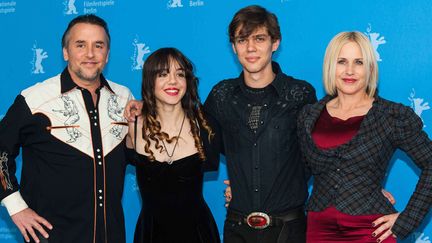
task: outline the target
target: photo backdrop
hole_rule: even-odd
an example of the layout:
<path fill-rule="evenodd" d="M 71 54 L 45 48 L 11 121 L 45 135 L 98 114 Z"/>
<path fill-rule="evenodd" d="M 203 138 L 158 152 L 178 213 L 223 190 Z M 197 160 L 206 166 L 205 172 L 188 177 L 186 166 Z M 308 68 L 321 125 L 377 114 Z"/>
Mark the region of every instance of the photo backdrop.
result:
<path fill-rule="evenodd" d="M 399 0 L 373 0 L 355 1 L 329 0 L 325 1 L 309 0 L 264 0 L 260 1 L 232 0 L 156 0 L 150 1 L 128 0 L 48 0 L 40 1 L 18 0 L 0 0 L 0 98 L 0 120 L 16 96 L 23 89 L 61 72 L 65 65 L 61 50 L 61 37 L 69 21 L 79 14 L 93 13 L 102 17 L 108 22 L 112 39 L 110 59 L 104 73 L 107 78 L 129 87 L 136 97 L 140 99 L 141 67 L 148 54 L 159 48 L 171 46 L 180 49 L 194 62 L 200 82 L 199 91 L 203 102 L 214 84 L 225 78 L 238 76 L 241 70 L 228 40 L 227 27 L 234 13 L 241 8 L 253 4 L 260 4 L 278 15 L 283 36 L 281 45 L 274 57 L 281 65 L 284 72 L 297 78 L 306 80 L 313 84 L 320 99 L 324 95 L 321 77 L 321 68 L 325 47 L 333 36 L 340 31 L 357 30 L 367 34 L 379 56 L 380 81 L 379 86 L 380 96 L 411 106 L 424 122 L 426 131 L 432 135 L 432 112 L 428 103 L 432 100 L 432 0 L 403 1 Z M 403 210 L 417 182 L 420 172 L 408 157 L 403 152 L 397 152 L 393 158 L 386 182 L 383 186 L 395 196 L 397 210 Z M 223 159 L 219 171 L 207 174 L 204 186 L 205 197 L 215 217 L 221 233 L 225 214 L 222 181 L 227 178 L 225 162 Z M 140 208 L 140 201 L 133 167 L 128 167 L 123 202 L 126 220 L 127 242 L 132 242 L 135 224 Z M 10 220 L 5 208 L 0 208 L 0 241 L 6 243 L 22 242 L 19 232 Z M 431 212 L 419 229 L 402 242 L 430 243 L 432 236 Z"/>

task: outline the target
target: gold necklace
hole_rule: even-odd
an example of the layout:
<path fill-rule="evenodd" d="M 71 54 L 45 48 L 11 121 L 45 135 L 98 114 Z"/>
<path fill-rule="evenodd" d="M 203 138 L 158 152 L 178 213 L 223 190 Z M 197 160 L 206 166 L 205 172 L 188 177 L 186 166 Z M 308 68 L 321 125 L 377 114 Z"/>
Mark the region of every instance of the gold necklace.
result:
<path fill-rule="evenodd" d="M 177 137 L 176 136 L 176 141 L 174 145 L 174 147 L 170 155 L 165 144 L 162 138 L 162 143 L 164 147 L 164 149 L 168 157 L 168 160 L 166 161 L 168 164 L 172 164 L 173 162 L 172 158 L 174 154 L 176 148 L 178 144 L 179 138 L 182 131 L 185 119 L 185 113 L 181 124 L 180 130 Z"/>

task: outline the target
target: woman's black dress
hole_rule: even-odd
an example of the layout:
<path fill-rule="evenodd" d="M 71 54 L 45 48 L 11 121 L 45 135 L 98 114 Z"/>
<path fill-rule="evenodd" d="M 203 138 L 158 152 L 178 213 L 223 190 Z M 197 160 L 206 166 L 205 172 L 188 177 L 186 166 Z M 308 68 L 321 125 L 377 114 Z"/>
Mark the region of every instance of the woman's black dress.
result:
<path fill-rule="evenodd" d="M 128 156 L 130 161 L 136 165 L 136 174 L 142 199 L 142 209 L 136 227 L 134 239 L 134 243 L 213 243 L 220 242 L 219 234 L 213 217 L 202 195 L 203 177 L 203 164 L 208 161 L 201 161 L 197 153 L 175 161 L 171 164 L 163 162 L 149 161 L 147 157 L 138 153 L 132 149 L 128 149 Z"/>

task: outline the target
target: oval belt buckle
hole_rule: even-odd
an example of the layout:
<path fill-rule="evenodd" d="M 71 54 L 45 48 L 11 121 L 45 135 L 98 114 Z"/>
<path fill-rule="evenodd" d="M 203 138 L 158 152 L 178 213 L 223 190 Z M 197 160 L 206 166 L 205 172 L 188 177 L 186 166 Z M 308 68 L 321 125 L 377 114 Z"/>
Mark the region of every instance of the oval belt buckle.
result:
<path fill-rule="evenodd" d="M 267 228 L 270 224 L 270 218 L 266 213 L 258 212 L 253 212 L 249 214 L 246 219 L 247 224 L 252 228 L 257 229 L 263 229 Z"/>

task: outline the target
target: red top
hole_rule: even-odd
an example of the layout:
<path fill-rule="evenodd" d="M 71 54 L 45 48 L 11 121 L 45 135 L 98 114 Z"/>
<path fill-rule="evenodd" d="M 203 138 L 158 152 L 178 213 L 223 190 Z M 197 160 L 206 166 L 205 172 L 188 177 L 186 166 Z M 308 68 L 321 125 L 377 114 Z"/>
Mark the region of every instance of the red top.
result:
<path fill-rule="evenodd" d="M 357 133 L 360 127 L 362 121 L 365 115 L 352 117 L 345 120 L 340 119 L 336 117 L 332 117 L 328 112 L 325 106 L 318 119 L 312 132 L 312 137 L 314 141 L 318 148 L 323 149 L 330 149 L 346 143 L 350 141 Z"/>

